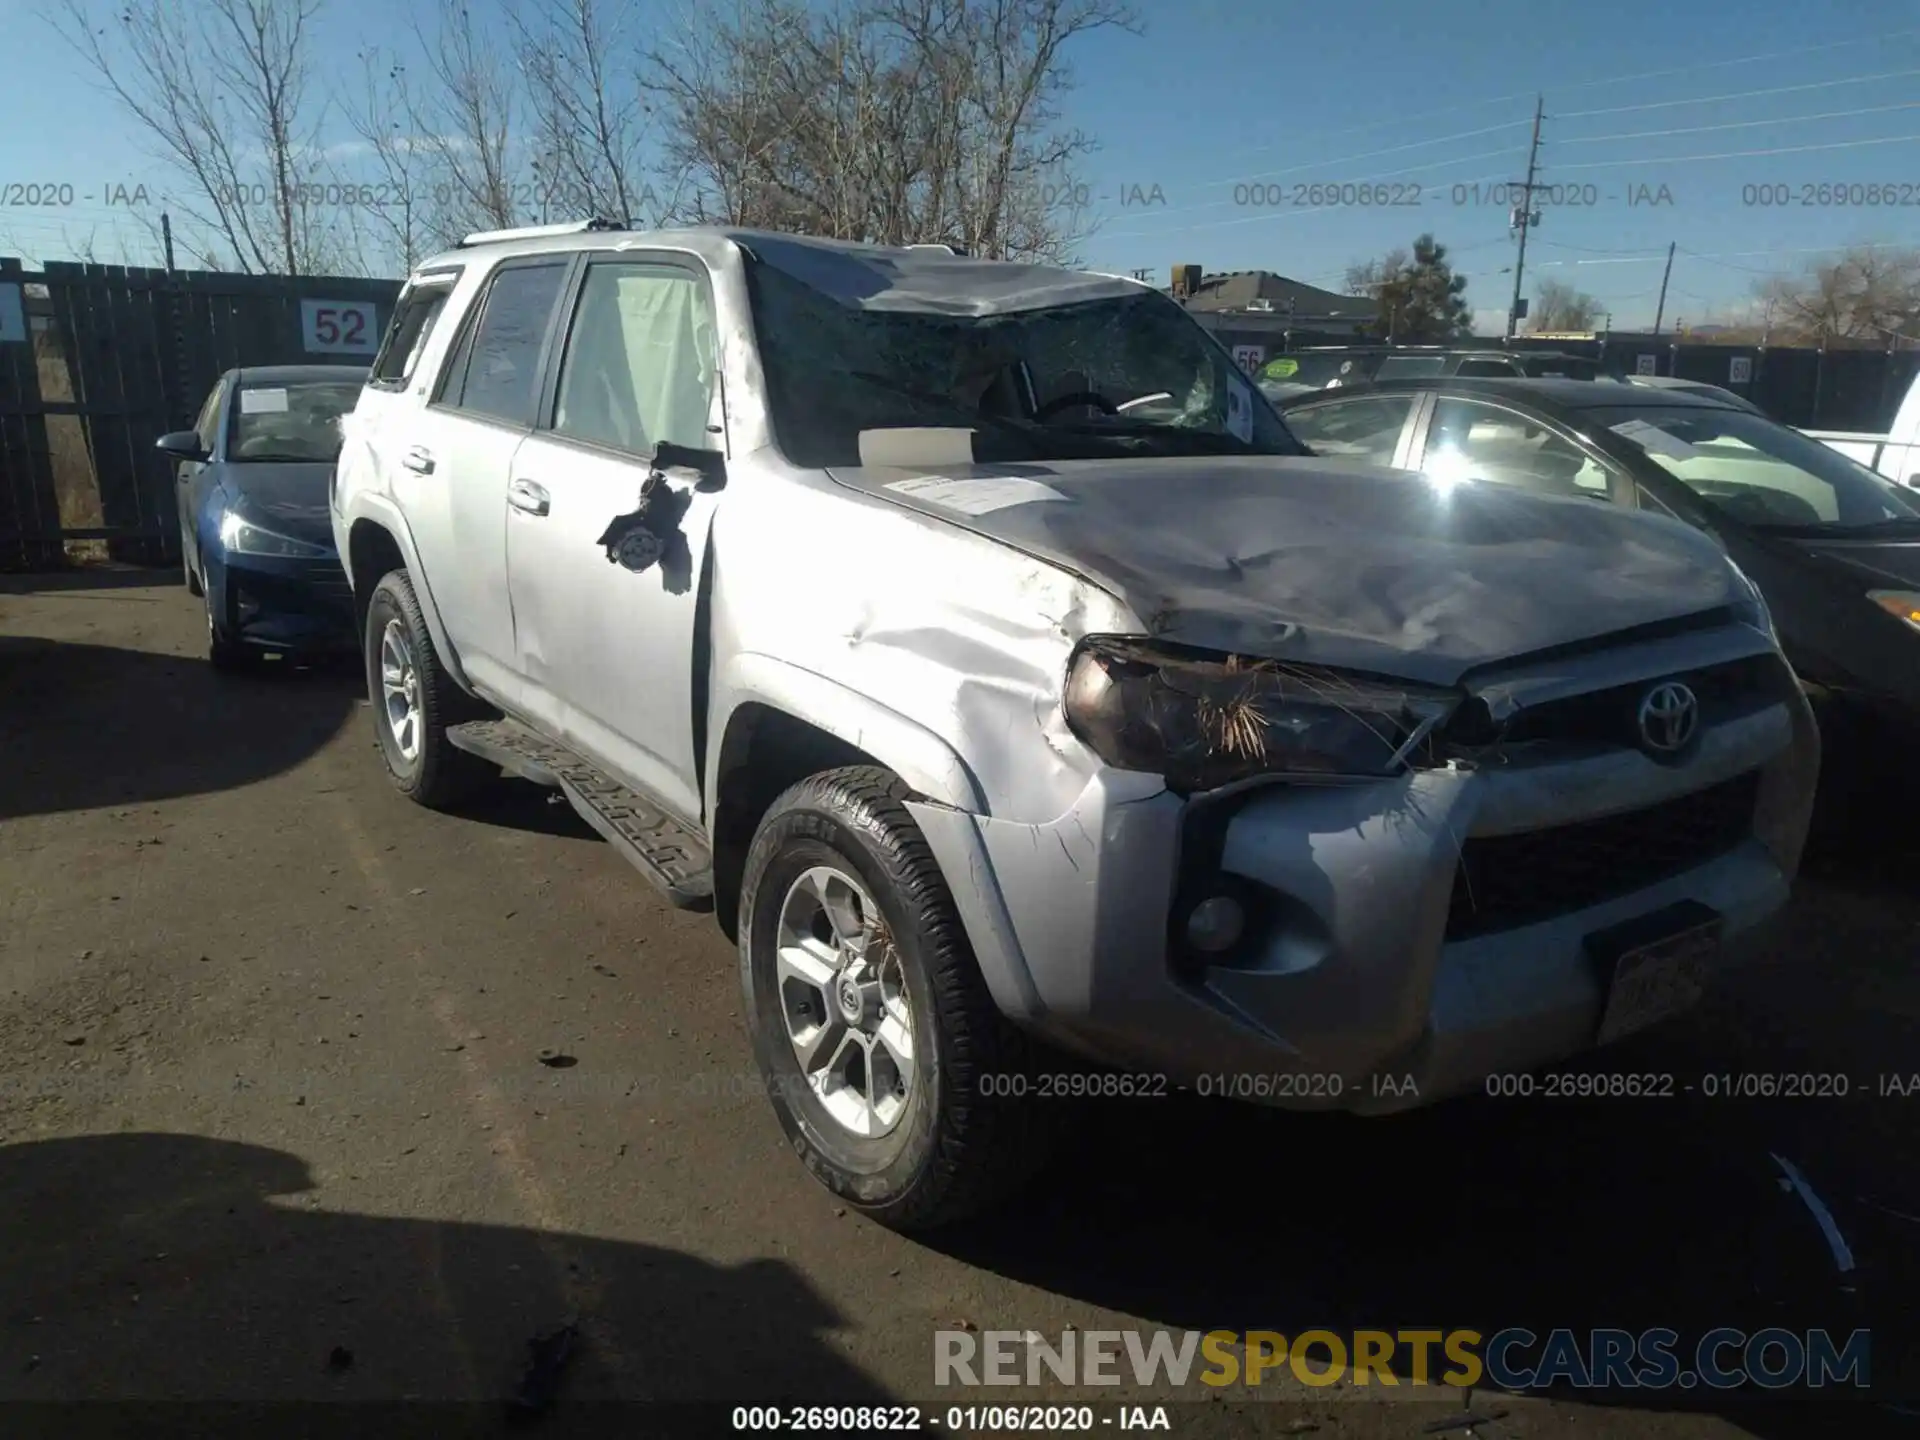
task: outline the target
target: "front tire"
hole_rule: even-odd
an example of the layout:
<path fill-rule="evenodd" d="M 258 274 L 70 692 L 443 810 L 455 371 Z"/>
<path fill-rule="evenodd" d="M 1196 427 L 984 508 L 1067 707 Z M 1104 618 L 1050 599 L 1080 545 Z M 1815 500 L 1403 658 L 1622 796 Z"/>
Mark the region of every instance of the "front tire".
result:
<path fill-rule="evenodd" d="M 821 1185 L 877 1221 L 902 1232 L 930 1230 L 984 1211 L 1019 1189 L 1042 1164 L 1058 1103 L 1027 1095 L 1031 1043 L 1001 1015 L 989 994 L 932 853 L 902 802 L 912 792 L 886 770 L 850 766 L 814 776 L 790 788 L 765 814 L 745 862 L 738 929 L 743 984 L 755 1055 L 778 1119 L 797 1154 Z"/>
<path fill-rule="evenodd" d="M 489 777 L 489 767 L 476 757 L 453 746 L 446 736 L 448 727 L 479 716 L 481 708 L 454 683 L 442 666 L 407 572 L 396 570 L 381 578 L 369 600 L 363 639 L 366 678 L 379 744 L 390 780 L 403 795 L 430 809 L 446 809 L 467 796 Z"/>

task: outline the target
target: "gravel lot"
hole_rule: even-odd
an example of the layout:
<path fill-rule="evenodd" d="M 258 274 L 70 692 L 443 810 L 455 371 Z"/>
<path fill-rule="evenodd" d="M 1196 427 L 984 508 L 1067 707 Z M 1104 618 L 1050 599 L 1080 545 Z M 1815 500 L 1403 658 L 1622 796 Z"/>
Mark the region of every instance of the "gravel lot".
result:
<path fill-rule="evenodd" d="M 1482 1437 L 1858 1435 L 1920 1420 L 1920 1099 L 1878 1094 L 1883 1078 L 1920 1075 L 1920 904 L 1912 795 L 1851 819 L 1860 843 L 1817 857 L 1765 960 L 1699 1014 L 1613 1051 L 1591 1072 L 1669 1072 L 1694 1090 L 1659 1099 L 1473 1099 L 1383 1121 L 1291 1116 L 1178 1096 L 1101 1107 L 1049 1179 L 1013 1214 L 928 1246 L 839 1211 L 792 1160 L 756 1087 L 741 1025 L 734 955 L 708 917 L 674 913 L 564 806 L 517 782 L 458 818 L 420 811 L 387 789 L 355 674 L 287 669 L 230 681 L 204 665 L 199 604 L 152 571 L 0 579 L 0 1356 L 0 1401 L 483 1401 L 439 1413 L 433 1430 L 496 1428 L 535 1336 L 576 1318 L 582 1339 L 548 1424 L 608 1429 L 605 1401 L 916 1403 L 942 1419 L 948 1405 L 1035 1397 L 934 1389 L 931 1331 L 964 1323 L 982 1330 L 1414 1328 L 1872 1327 L 1872 1387 L 1807 1405 L 1696 1390 L 1472 1397 Z M 1172 1433 L 1418 1436 L 1462 1404 L 1459 1393 L 1402 1403 L 1287 1384 L 1253 1407 L 1182 1400 Z M 1780 1072 L 1845 1074 L 1848 1098 L 1711 1099 L 1705 1074 Z M 1854 1267 L 1843 1265 L 1774 1157 L 1789 1161 L 1828 1207 Z"/>

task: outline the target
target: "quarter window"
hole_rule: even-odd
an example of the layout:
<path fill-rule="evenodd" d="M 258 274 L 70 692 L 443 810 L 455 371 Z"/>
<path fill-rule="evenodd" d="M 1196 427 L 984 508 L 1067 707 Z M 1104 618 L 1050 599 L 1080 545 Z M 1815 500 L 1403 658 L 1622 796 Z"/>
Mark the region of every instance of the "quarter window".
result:
<path fill-rule="evenodd" d="M 405 383 L 412 375 L 434 325 L 444 309 L 452 287 L 446 284 L 437 284 L 411 290 L 398 305 L 370 375 L 371 382 Z"/>

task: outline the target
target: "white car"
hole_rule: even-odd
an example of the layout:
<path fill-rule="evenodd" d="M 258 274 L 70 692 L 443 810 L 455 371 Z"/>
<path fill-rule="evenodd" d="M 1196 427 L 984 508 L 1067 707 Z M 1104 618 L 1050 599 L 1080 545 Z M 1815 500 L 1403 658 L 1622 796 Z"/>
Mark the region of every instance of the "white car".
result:
<path fill-rule="evenodd" d="M 1846 455 L 1857 462 L 1898 483 L 1920 488 L 1920 377 L 1916 377 L 1896 416 L 1892 429 L 1885 434 L 1816 430 L 1803 432 Z"/>
<path fill-rule="evenodd" d="M 378 749 L 397 790 L 437 808 L 504 770 L 554 787 L 676 903 L 713 910 L 736 949 L 746 1018 L 767 1094 L 797 1156 L 842 1201 L 898 1228 L 937 1226 L 1002 1197 L 1043 1159 L 1073 1096 L 1194 1090 L 1291 1106 L 1364 1112 L 1410 1107 L 1572 1055 L 1686 1007 L 1786 903 L 1807 829 L 1819 753 L 1812 719 L 1755 588 L 1705 535 L 1675 522 L 1488 485 L 1439 492 L 1415 475 L 1310 456 L 1217 341 L 1166 294 L 1132 281 L 920 251 L 714 229 L 645 233 L 580 225 L 479 236 L 415 270 L 348 429 L 331 521 L 357 598 Z"/>

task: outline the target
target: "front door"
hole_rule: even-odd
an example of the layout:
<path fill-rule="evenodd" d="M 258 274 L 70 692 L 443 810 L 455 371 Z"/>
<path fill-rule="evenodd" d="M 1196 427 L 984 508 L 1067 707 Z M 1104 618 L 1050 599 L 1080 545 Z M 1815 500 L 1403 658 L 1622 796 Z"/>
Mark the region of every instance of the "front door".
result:
<path fill-rule="evenodd" d="M 639 572 L 611 562 L 598 542 L 611 520 L 635 510 L 653 449 L 661 441 L 702 449 L 723 449 L 713 301 L 705 270 L 680 258 L 628 253 L 590 261 L 580 275 L 555 387 L 551 420 L 522 443 L 512 465 L 507 532 L 508 575 L 525 707 L 544 728 L 692 822 L 701 817 L 694 711 L 695 612 L 709 528 L 720 493 L 699 489 L 679 474 L 669 479 L 677 521 L 659 560 Z"/>
<path fill-rule="evenodd" d="M 509 703 L 519 696 L 512 609 L 507 588 L 507 503 L 510 462 L 534 420 L 547 348 L 570 264 L 566 256 L 505 263 L 493 274 L 451 349 L 427 405 L 396 417 L 388 452 L 395 499 L 408 518 L 421 563 L 450 642 L 469 678 L 480 688 Z"/>

